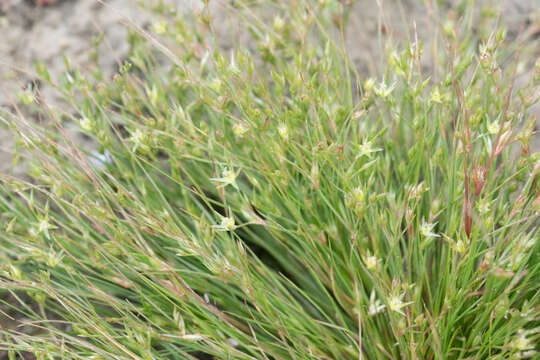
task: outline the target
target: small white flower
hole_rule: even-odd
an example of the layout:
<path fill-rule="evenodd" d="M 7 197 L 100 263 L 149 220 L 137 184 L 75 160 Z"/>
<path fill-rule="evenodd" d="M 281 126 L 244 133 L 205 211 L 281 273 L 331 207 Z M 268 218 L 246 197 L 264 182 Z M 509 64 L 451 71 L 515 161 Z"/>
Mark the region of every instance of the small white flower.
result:
<path fill-rule="evenodd" d="M 381 82 L 379 85 L 374 87 L 374 91 L 376 95 L 384 99 L 390 96 L 395 87 L 396 83 L 394 82 L 392 85 L 388 86 L 385 82 Z"/>
<path fill-rule="evenodd" d="M 422 222 L 420 229 L 420 233 L 426 238 L 440 237 L 441 236 L 433 232 L 433 227 L 436 225 L 432 223 L 428 223 L 424 221 Z"/>
<path fill-rule="evenodd" d="M 364 262 L 365 264 L 367 269 L 371 271 L 376 269 L 378 265 L 380 260 L 374 255 L 369 255 L 364 258 Z"/>
<path fill-rule="evenodd" d="M 35 99 L 35 97 L 32 91 L 28 89 L 23 91 L 22 91 L 17 94 L 20 101 L 25 105 L 29 105 L 33 103 Z"/>
<path fill-rule="evenodd" d="M 459 240 L 458 240 L 454 246 L 454 249 L 459 253 L 464 253 L 466 249 L 466 245 L 461 239 Z"/>
<path fill-rule="evenodd" d="M 147 143 L 147 136 L 141 129 L 137 128 L 131 135 L 132 136 L 128 139 L 133 143 L 133 146 L 132 151 L 136 152 L 135 151 L 140 148 L 144 150 L 145 149 L 147 148 L 146 141 Z"/>
<path fill-rule="evenodd" d="M 365 193 L 361 187 L 356 187 L 353 191 L 352 196 L 353 194 L 353 199 L 357 202 L 364 202 L 365 200 Z"/>
<path fill-rule="evenodd" d="M 289 131 L 286 125 L 282 123 L 278 126 L 278 132 L 282 139 L 287 140 L 289 139 Z"/>
<path fill-rule="evenodd" d="M 489 212 L 490 210 L 490 205 L 487 201 L 483 200 L 480 200 L 477 205 L 479 213 L 481 214 L 485 214 Z"/>
<path fill-rule="evenodd" d="M 230 217 L 223 217 L 220 224 L 218 225 L 214 225 L 214 227 L 216 230 L 223 231 L 233 231 L 236 227 L 234 218 Z"/>
<path fill-rule="evenodd" d="M 274 30 L 278 32 L 282 30 L 284 28 L 285 24 L 285 22 L 283 18 L 279 16 L 277 16 L 274 18 L 274 22 L 273 24 Z"/>
<path fill-rule="evenodd" d="M 374 88 L 375 84 L 375 79 L 373 78 L 368 78 L 364 83 L 364 90 L 369 93 Z"/>
<path fill-rule="evenodd" d="M 359 210 L 359 211 L 364 209 L 366 205 L 365 200 L 366 200 L 366 196 L 365 192 L 362 187 L 356 187 L 353 191 L 346 194 L 344 198 L 345 202 L 345 205 L 349 208 L 355 210 Z"/>
<path fill-rule="evenodd" d="M 533 350 L 534 346 L 531 339 L 527 338 L 526 334 L 527 335 L 525 330 L 521 329 L 519 329 L 515 337 L 512 341 L 511 345 L 515 350 L 520 351 Z"/>
<path fill-rule="evenodd" d="M 131 137 L 131 139 L 134 143 L 139 144 L 141 144 L 144 140 L 145 136 L 143 132 L 139 129 L 136 129 L 133 133 Z"/>
<path fill-rule="evenodd" d="M 236 179 L 239 173 L 235 173 L 232 169 L 228 168 L 225 168 L 222 173 L 222 177 L 218 178 L 211 178 L 210 180 L 220 183 L 220 185 L 218 185 L 218 188 L 227 186 L 228 185 L 232 185 L 235 189 L 239 189 L 236 183 Z"/>
<path fill-rule="evenodd" d="M 92 131 L 94 128 L 94 122 L 88 118 L 87 117 L 83 117 L 80 121 L 80 125 L 82 129 L 88 132 Z"/>
<path fill-rule="evenodd" d="M 366 156 L 370 157 L 371 153 L 380 151 L 382 149 L 374 149 L 372 146 L 372 145 L 371 141 L 369 141 L 365 140 L 360 146 L 359 144 L 359 152 L 358 157 Z"/>
<path fill-rule="evenodd" d="M 380 312 L 384 311 L 385 306 L 380 300 L 376 299 L 375 298 L 375 293 L 373 290 L 370 295 L 370 300 L 368 314 L 369 316 L 373 316 Z"/>
<path fill-rule="evenodd" d="M 45 218 L 41 220 L 40 220 L 38 224 L 38 233 L 40 233 L 45 232 L 51 228 L 51 226 L 46 218 Z"/>
<path fill-rule="evenodd" d="M 500 129 L 500 125 L 496 122 L 491 122 L 487 127 L 489 133 L 493 135 L 495 135 L 499 133 Z"/>
<path fill-rule="evenodd" d="M 61 262 L 63 257 L 61 253 L 60 254 L 55 252 L 51 250 L 47 255 L 47 259 L 46 261 L 48 266 L 52 267 L 53 268 L 57 266 Z"/>
<path fill-rule="evenodd" d="M 405 315 L 401 309 L 405 307 L 411 303 L 404 303 L 402 300 L 404 294 L 399 295 L 393 294 L 388 300 L 388 308 L 392 311 L 396 312 L 400 314 Z"/>
<path fill-rule="evenodd" d="M 435 87 L 432 91 L 431 95 L 430 100 L 435 103 L 442 103 L 442 97 L 441 95 L 438 87 Z"/>
<path fill-rule="evenodd" d="M 156 86 L 154 85 L 153 84 L 152 88 L 146 88 L 147 95 L 153 105 L 155 106 L 159 98 L 158 90 Z"/>
<path fill-rule="evenodd" d="M 167 29 L 167 22 L 163 21 L 161 21 L 154 23 L 152 26 L 152 31 L 159 35 L 162 35 L 166 33 Z"/>
<path fill-rule="evenodd" d="M 248 127 L 241 122 L 237 122 L 239 123 L 235 123 L 232 128 L 233 132 L 237 137 L 242 138 L 247 132 L 249 130 Z"/>

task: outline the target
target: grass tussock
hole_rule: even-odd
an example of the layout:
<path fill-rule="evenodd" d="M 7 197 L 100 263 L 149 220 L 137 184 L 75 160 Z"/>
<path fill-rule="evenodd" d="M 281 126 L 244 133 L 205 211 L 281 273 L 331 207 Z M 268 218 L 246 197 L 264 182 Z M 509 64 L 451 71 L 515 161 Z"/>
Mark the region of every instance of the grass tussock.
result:
<path fill-rule="evenodd" d="M 516 70 L 529 60 L 521 58 L 519 40 L 505 41 L 505 31 L 495 28 L 496 19 L 486 17 L 477 29 L 472 7 L 460 7 L 450 20 L 429 15 L 433 33 L 425 54 L 422 40 L 412 34 L 410 42 L 387 39 L 380 74 L 362 78 L 348 59 L 341 38 L 350 7 L 328 0 L 226 6 L 240 32 L 250 32 L 250 46 L 236 45 L 223 51 L 215 34 L 210 8 L 188 15 L 162 6 L 155 9 L 159 17 L 148 32 L 136 28 L 130 35 L 131 53 L 112 80 L 68 66 L 66 74 L 54 84 L 43 65 L 36 66 L 41 78 L 61 91 L 73 109 L 65 112 L 44 103 L 36 90 L 20 94 L 20 100 L 47 120 L 41 127 L 9 112 L 2 115 L 17 136 L 19 149 L 30 159 L 31 181 L 2 175 L 0 209 L 0 316 L 10 320 L 0 327 L 0 347 L 13 359 L 26 352 L 43 359 L 486 359 L 535 358 L 540 334 L 539 264 L 540 156 L 528 149 L 535 121 L 527 112 L 539 96 L 540 65 L 538 61 L 529 85 L 519 89 L 514 84 Z M 74 129 L 92 139 L 97 151 L 79 146 L 71 138 Z M 260 16 L 259 6 L 270 8 L 272 17 Z"/>

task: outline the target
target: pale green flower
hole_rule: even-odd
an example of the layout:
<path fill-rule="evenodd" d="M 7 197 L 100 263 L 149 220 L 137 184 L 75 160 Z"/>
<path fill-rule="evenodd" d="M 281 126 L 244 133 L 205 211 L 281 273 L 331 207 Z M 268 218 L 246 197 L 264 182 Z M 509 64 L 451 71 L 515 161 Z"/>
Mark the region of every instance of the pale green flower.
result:
<path fill-rule="evenodd" d="M 511 345 L 515 350 L 520 351 L 534 350 L 535 347 L 531 339 L 527 338 L 527 334 L 525 330 L 521 329 L 517 331 L 517 333 L 513 340 L 512 339 Z"/>
<path fill-rule="evenodd" d="M 371 92 L 373 89 L 375 85 L 375 79 L 373 78 L 368 78 L 364 83 L 364 88 L 367 93 Z"/>
<path fill-rule="evenodd" d="M 478 210 L 480 214 L 485 214 L 489 212 L 490 210 L 490 204 L 486 201 L 482 199 L 483 200 L 478 201 L 477 206 Z"/>
<path fill-rule="evenodd" d="M 284 29 L 285 23 L 285 22 L 283 18 L 279 16 L 276 16 L 274 19 L 274 21 L 273 26 L 275 31 L 279 32 Z"/>
<path fill-rule="evenodd" d="M 82 129 L 88 132 L 92 131 L 93 130 L 95 125 L 93 121 L 86 117 L 83 117 L 80 121 L 80 125 Z"/>
<path fill-rule="evenodd" d="M 210 180 L 220 183 L 220 185 L 218 185 L 218 188 L 222 187 L 226 187 L 228 185 L 232 185 L 235 189 L 239 189 L 236 183 L 236 179 L 239 173 L 235 173 L 232 169 L 228 168 L 224 168 L 223 172 L 222 173 L 222 177 L 216 178 L 211 178 Z"/>
<path fill-rule="evenodd" d="M 159 98 L 157 87 L 154 85 L 150 88 L 146 88 L 147 95 L 153 105 L 155 106 Z"/>
<path fill-rule="evenodd" d="M 37 233 L 44 233 L 53 228 L 53 227 L 49 222 L 47 218 L 44 218 L 40 220 L 37 225 Z"/>
<path fill-rule="evenodd" d="M 376 95 L 384 99 L 390 96 L 392 92 L 395 88 L 396 84 L 395 81 L 392 85 L 388 85 L 384 82 L 381 82 L 380 84 L 374 87 L 374 91 Z"/>
<path fill-rule="evenodd" d="M 371 271 L 376 269 L 380 261 L 381 260 L 374 255 L 370 255 L 369 251 L 367 255 L 367 256 L 364 257 L 364 262 L 366 266 L 367 269 Z"/>
<path fill-rule="evenodd" d="M 48 224 L 47 220 L 44 219 L 40 221 L 38 225 L 38 231 L 39 233 L 47 231 L 50 227 L 49 222 Z"/>
<path fill-rule="evenodd" d="M 404 294 L 399 295 L 395 294 L 388 299 L 388 309 L 392 311 L 396 312 L 402 315 L 405 315 L 401 308 L 403 308 L 409 305 L 411 303 L 406 303 L 401 300 L 404 296 Z"/>
<path fill-rule="evenodd" d="M 371 156 L 371 153 L 380 151 L 382 149 L 374 149 L 372 145 L 372 142 L 365 139 L 363 143 L 359 145 L 359 152 L 358 157 L 367 156 Z"/>
<path fill-rule="evenodd" d="M 493 135 L 494 135 L 498 134 L 500 130 L 500 126 L 499 123 L 495 122 L 492 122 L 488 124 L 487 128 L 489 133 Z"/>
<path fill-rule="evenodd" d="M 464 253 L 466 250 L 466 245 L 464 241 L 460 239 L 460 240 L 457 241 L 454 246 L 455 251 L 459 253 Z"/>
<path fill-rule="evenodd" d="M 52 250 L 47 254 L 47 258 L 46 261 L 47 265 L 53 268 L 57 266 L 61 261 L 63 257 L 64 256 L 60 253 L 56 253 L 56 252 Z"/>
<path fill-rule="evenodd" d="M 433 232 L 433 227 L 434 229 L 435 224 L 423 221 L 423 222 L 420 227 L 420 233 L 426 238 L 440 237 L 441 236 Z"/>
<path fill-rule="evenodd" d="M 133 144 L 133 151 L 135 151 L 139 148 L 145 147 L 146 145 L 147 136 L 145 134 L 141 129 L 137 128 L 132 134 L 129 140 L 134 143 Z"/>
<path fill-rule="evenodd" d="M 430 100 L 435 103 L 442 103 L 442 101 L 443 97 L 441 95 L 438 87 L 435 87 L 432 91 L 431 93 Z"/>
<path fill-rule="evenodd" d="M 25 105 L 29 105 L 33 103 L 35 99 L 35 97 L 32 91 L 30 90 L 24 90 L 26 91 L 22 91 L 17 94 L 20 101 Z"/>
<path fill-rule="evenodd" d="M 236 229 L 235 221 L 234 218 L 230 217 L 224 217 L 221 219 L 221 223 L 218 225 L 214 225 L 214 227 L 216 230 L 223 231 L 232 231 Z"/>
<path fill-rule="evenodd" d="M 167 29 L 167 22 L 163 21 L 158 21 L 152 25 L 152 31 L 159 35 L 162 35 L 166 33 Z"/>
<path fill-rule="evenodd" d="M 366 196 L 365 192 L 362 187 L 357 187 L 353 189 L 353 191 L 346 194 L 344 199 L 345 201 L 345 205 L 350 208 L 353 209 L 359 210 L 363 209 L 366 204 L 365 205 Z"/>
<path fill-rule="evenodd" d="M 249 128 L 241 122 L 237 122 L 239 123 L 235 123 L 232 128 L 233 132 L 237 137 L 241 138 L 248 132 Z"/>
<path fill-rule="evenodd" d="M 282 123 L 278 127 L 278 132 L 282 139 L 287 140 L 289 139 L 289 130 L 286 125 Z"/>

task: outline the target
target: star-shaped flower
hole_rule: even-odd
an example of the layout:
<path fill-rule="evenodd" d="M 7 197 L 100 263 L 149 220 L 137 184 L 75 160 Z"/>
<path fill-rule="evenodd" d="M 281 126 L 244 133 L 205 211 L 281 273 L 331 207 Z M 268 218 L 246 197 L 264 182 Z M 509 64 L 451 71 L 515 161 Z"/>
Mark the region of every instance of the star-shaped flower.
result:
<path fill-rule="evenodd" d="M 406 315 L 405 314 L 402 310 L 402 309 L 410 304 L 410 302 L 406 303 L 401 300 L 404 296 L 404 294 L 393 294 L 393 295 L 389 297 L 387 301 L 389 310 L 396 312 L 402 315 Z"/>
<path fill-rule="evenodd" d="M 232 169 L 228 168 L 224 168 L 224 169 L 222 173 L 222 177 L 216 178 L 211 178 L 210 180 L 214 181 L 219 183 L 218 188 L 225 187 L 228 185 L 232 185 L 234 188 L 238 190 L 238 187 L 236 183 L 236 179 L 238 175 L 239 172 L 234 172 Z"/>
<path fill-rule="evenodd" d="M 236 229 L 235 221 L 233 217 L 223 217 L 220 224 L 219 225 L 215 225 L 213 226 L 216 230 L 221 231 L 232 231 L 235 229 Z"/>

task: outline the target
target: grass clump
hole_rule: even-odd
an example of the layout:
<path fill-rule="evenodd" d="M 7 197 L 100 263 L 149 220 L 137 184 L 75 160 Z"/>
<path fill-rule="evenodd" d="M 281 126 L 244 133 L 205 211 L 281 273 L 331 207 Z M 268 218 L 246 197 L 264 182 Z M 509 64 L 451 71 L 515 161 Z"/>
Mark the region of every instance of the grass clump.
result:
<path fill-rule="evenodd" d="M 11 300 L 2 303 L 0 316 L 11 319 L 14 325 L 2 327 L 0 345 L 13 358 L 27 351 L 40 358 L 139 359 L 496 359 L 535 357 L 539 333 L 539 156 L 528 149 L 534 122 L 527 111 L 536 99 L 540 72 L 538 63 L 530 85 L 518 90 L 512 84 L 520 61 L 514 43 L 505 41 L 505 31 L 492 30 L 482 38 L 472 28 L 472 9 L 465 7 L 455 24 L 429 18 L 436 30 L 431 69 L 422 65 L 422 43 L 417 37 L 387 46 L 383 70 L 379 76 L 360 78 L 340 42 L 348 9 L 335 0 L 241 5 L 231 9 L 239 31 L 249 31 L 251 45 L 222 50 L 215 36 L 210 7 L 188 17 L 173 9 L 157 8 L 161 16 L 148 33 L 139 29 L 130 35 L 131 55 L 112 80 L 70 69 L 56 85 L 75 110 L 60 112 L 36 98 L 26 102 L 49 120 L 48 125 L 38 126 L 6 114 L 19 143 L 30 154 L 32 182 L 3 176 L 0 210 L 1 287 Z M 98 152 L 79 146 L 70 138 L 74 125 L 95 142 Z M 261 17 L 257 7 L 266 7 L 274 18 Z M 46 69 L 38 67 L 43 79 L 49 79 Z"/>

